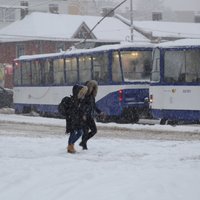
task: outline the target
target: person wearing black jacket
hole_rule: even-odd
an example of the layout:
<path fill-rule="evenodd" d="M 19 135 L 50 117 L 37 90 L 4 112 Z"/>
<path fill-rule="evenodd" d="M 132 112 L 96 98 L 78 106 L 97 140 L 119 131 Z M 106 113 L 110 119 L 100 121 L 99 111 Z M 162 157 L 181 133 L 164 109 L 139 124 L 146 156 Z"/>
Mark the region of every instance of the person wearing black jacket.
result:
<path fill-rule="evenodd" d="M 86 86 L 76 84 L 76 85 L 73 86 L 73 91 L 72 89 L 73 94 L 70 99 L 70 102 L 68 102 L 69 106 L 67 111 L 66 112 L 68 113 L 66 117 L 67 123 L 67 129 L 70 134 L 68 141 L 67 152 L 70 153 L 75 153 L 76 151 L 74 147 L 75 142 L 80 138 L 83 133 L 83 129 L 85 124 L 86 119 L 86 115 L 84 111 L 85 109 L 83 108 L 84 104 L 82 104 L 83 100 L 88 89 Z"/>
<path fill-rule="evenodd" d="M 94 80 L 89 80 L 91 81 L 87 81 L 85 85 L 87 86 L 88 90 L 86 94 L 85 98 L 83 101 L 85 111 L 86 115 L 86 121 L 84 129 L 84 132 L 82 136 L 82 140 L 79 145 L 85 150 L 87 150 L 87 141 L 91 138 L 97 133 L 97 129 L 96 124 L 94 118 L 95 118 L 95 114 L 104 115 L 104 114 L 96 105 L 95 98 L 97 94 L 98 88 L 98 83 Z"/>

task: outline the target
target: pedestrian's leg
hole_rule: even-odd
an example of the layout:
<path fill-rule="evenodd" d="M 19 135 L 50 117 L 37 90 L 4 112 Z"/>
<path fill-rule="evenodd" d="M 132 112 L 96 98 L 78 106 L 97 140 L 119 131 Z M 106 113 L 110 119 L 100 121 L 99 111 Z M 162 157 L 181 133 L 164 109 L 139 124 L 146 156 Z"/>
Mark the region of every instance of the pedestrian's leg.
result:
<path fill-rule="evenodd" d="M 82 146 L 83 150 L 87 150 L 88 149 L 87 146 L 87 140 L 89 132 L 89 128 L 87 127 L 86 126 L 83 130 L 82 140 L 79 145 Z"/>
<path fill-rule="evenodd" d="M 87 141 L 97 133 L 97 130 L 95 122 L 93 118 L 90 118 L 90 120 L 88 120 L 88 124 L 87 122 L 88 128 L 90 128 L 86 130 L 85 128 L 84 137 L 82 139 L 81 143 L 79 145 L 83 147 L 83 150 L 87 150 L 88 149 L 87 146 Z M 88 131 L 90 129 L 89 133 Z"/>
<path fill-rule="evenodd" d="M 81 129 L 77 129 L 79 130 L 74 130 L 76 131 L 71 132 L 69 137 L 67 151 L 70 153 L 74 153 L 77 151 L 74 149 L 74 145 L 76 141 L 80 138 L 83 133 L 83 130 Z"/>
<path fill-rule="evenodd" d="M 80 138 L 83 133 L 83 131 L 84 130 L 80 129 L 75 131 L 71 134 L 70 135 L 71 137 L 69 139 L 69 143 L 68 148 L 69 146 L 68 151 L 70 153 L 75 153 L 76 151 L 74 147 L 75 142 Z"/>
<path fill-rule="evenodd" d="M 95 121 L 93 118 L 91 118 L 90 123 L 90 130 L 91 130 L 88 134 L 87 140 L 88 140 L 92 137 L 97 133 L 97 129 Z"/>
<path fill-rule="evenodd" d="M 83 134 L 83 130 L 81 129 L 79 129 L 73 132 L 75 133 L 73 139 L 72 141 L 74 145 L 75 143 Z"/>
<path fill-rule="evenodd" d="M 89 131 L 89 127 L 87 126 L 86 125 L 83 129 L 82 141 L 84 141 L 88 136 Z M 88 121 L 88 123 L 89 123 L 89 122 Z"/>
<path fill-rule="evenodd" d="M 67 152 L 70 153 L 75 153 L 76 152 L 74 148 L 74 142 L 75 138 L 74 140 L 75 135 L 75 131 L 71 131 L 73 132 L 70 132 L 70 137 L 69 135 L 68 143 Z"/>

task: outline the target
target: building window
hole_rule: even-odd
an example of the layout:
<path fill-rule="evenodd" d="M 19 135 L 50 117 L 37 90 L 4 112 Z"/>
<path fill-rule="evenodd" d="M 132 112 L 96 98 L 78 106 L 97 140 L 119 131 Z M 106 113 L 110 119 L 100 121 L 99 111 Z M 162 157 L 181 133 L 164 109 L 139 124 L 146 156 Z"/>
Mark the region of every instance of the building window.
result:
<path fill-rule="evenodd" d="M 25 55 L 25 46 L 22 44 L 20 44 L 16 46 L 16 57 L 21 57 L 19 56 Z"/>
<path fill-rule="evenodd" d="M 195 20 L 195 23 L 200 23 L 200 15 L 196 15 L 195 18 L 194 22 Z"/>
<path fill-rule="evenodd" d="M 59 12 L 59 8 L 58 4 L 49 4 L 49 12 L 51 13 L 58 14 Z"/>
<path fill-rule="evenodd" d="M 56 51 L 58 52 L 66 50 L 65 49 L 65 45 L 62 41 L 62 43 L 57 43 L 56 46 Z"/>
<path fill-rule="evenodd" d="M 0 8 L 0 22 L 14 22 L 15 20 L 15 9 L 13 8 Z"/>
<path fill-rule="evenodd" d="M 15 20 L 15 9 L 11 8 L 7 8 L 9 9 L 5 9 L 5 21 L 8 22 L 14 22 Z"/>
<path fill-rule="evenodd" d="M 160 12 L 153 12 L 152 15 L 152 20 L 155 21 L 161 21 L 162 19 L 162 13 Z"/>

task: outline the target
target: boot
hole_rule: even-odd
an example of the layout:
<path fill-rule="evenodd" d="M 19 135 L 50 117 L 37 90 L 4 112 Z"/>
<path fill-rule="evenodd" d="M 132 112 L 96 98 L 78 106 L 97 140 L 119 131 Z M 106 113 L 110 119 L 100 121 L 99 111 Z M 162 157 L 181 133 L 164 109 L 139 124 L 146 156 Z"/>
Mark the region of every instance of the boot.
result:
<path fill-rule="evenodd" d="M 67 152 L 70 153 L 75 153 L 76 151 L 74 148 L 74 144 L 69 144 L 67 148 Z"/>
<path fill-rule="evenodd" d="M 79 145 L 82 146 L 83 150 L 88 150 L 87 145 L 87 141 L 82 140 Z"/>
<path fill-rule="evenodd" d="M 96 134 L 92 134 L 88 133 L 90 134 L 85 135 L 84 139 L 83 137 L 82 140 L 79 145 L 82 146 L 83 150 L 88 150 L 87 145 L 87 141 L 95 135 Z"/>

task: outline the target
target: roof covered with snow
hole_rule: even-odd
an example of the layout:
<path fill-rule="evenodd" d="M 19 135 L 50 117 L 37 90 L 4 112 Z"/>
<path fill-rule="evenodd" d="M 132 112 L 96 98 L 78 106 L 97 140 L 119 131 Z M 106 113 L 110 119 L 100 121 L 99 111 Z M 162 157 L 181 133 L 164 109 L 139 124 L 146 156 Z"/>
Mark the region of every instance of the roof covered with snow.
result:
<path fill-rule="evenodd" d="M 157 45 L 157 47 L 166 48 L 170 48 L 185 47 L 187 48 L 192 47 L 197 47 L 197 45 L 200 49 L 200 39 L 181 39 L 179 40 L 173 41 L 161 43 L 162 44 Z"/>
<path fill-rule="evenodd" d="M 70 40 L 74 39 L 74 34 L 76 33 L 83 23 L 91 30 L 103 17 L 91 16 L 65 15 L 66 14 L 55 14 L 35 12 L 27 16 L 23 19 L 15 22 L 0 30 L 0 41 L 4 42 L 5 41 L 14 41 L 39 39 L 46 40 Z M 93 33 L 96 38 L 100 41 L 126 41 L 130 34 L 130 28 L 125 24 L 119 20 L 115 18 L 111 17 L 107 17 L 94 29 Z M 147 39 L 139 33 L 134 32 L 134 36 L 135 40 L 140 41 L 147 41 Z"/>
<path fill-rule="evenodd" d="M 134 21 L 133 24 L 133 28 L 140 33 L 141 33 L 152 40 L 158 39 L 165 40 L 171 40 L 185 38 L 200 38 L 200 23 L 187 23 L 175 22 L 155 21 Z M 125 18 L 118 14 L 114 16 L 126 24 L 130 26 L 130 20 Z"/>
<path fill-rule="evenodd" d="M 145 31 L 150 33 L 153 37 L 161 37 L 188 38 L 200 38 L 200 23 L 188 23 L 172 22 L 154 21 L 135 21 L 133 25 Z"/>

